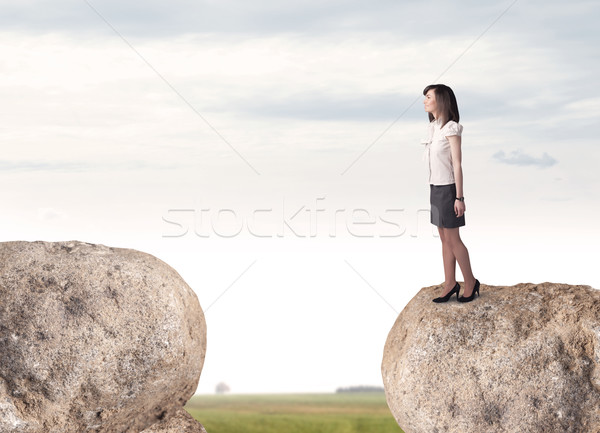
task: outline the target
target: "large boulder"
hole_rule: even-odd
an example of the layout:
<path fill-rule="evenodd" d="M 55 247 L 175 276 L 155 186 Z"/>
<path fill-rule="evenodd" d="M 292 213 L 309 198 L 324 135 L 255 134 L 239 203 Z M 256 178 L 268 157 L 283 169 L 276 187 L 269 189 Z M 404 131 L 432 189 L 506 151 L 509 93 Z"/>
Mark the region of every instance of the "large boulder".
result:
<path fill-rule="evenodd" d="M 108 433 L 139 432 L 157 422 L 166 420 L 175 414 L 195 392 L 204 360 L 206 345 L 206 324 L 197 297 L 175 270 L 153 256 L 136 251 L 77 242 L 8 242 L 0 244 L 0 433 L 66 433 L 99 432 Z"/>
<path fill-rule="evenodd" d="M 545 283 L 503 287 L 481 285 L 481 296 L 469 303 L 458 303 L 455 298 L 444 305 L 431 302 L 442 290 L 440 286 L 424 287 L 407 305 L 400 314 L 389 334 L 384 350 L 382 373 L 388 404 L 400 427 L 407 433 L 494 433 L 499 432 L 558 433 L 598 433 L 600 429 L 600 292 L 588 286 Z"/>
<path fill-rule="evenodd" d="M 173 416 L 155 424 L 142 432 L 144 433 L 207 433 L 203 426 L 197 421 L 184 409 L 180 408 Z"/>

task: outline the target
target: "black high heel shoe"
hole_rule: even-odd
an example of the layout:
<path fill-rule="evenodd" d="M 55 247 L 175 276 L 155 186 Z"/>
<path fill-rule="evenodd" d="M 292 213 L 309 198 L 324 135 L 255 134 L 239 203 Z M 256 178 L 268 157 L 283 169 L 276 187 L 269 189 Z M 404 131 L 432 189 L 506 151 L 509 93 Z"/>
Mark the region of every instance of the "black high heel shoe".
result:
<path fill-rule="evenodd" d="M 442 297 L 438 297 L 434 299 L 433 298 L 433 302 L 438 303 L 444 303 L 448 301 L 452 296 L 455 292 L 458 300 L 459 298 L 459 294 L 460 286 L 458 282 L 457 282 L 453 289 L 447 294 L 446 295 Z"/>
<path fill-rule="evenodd" d="M 475 296 L 475 294 L 479 295 L 479 290 L 480 284 L 478 280 L 476 279 L 475 285 L 473 289 L 472 294 L 468 297 L 460 296 L 458 299 L 459 302 L 469 302 L 473 300 Z"/>

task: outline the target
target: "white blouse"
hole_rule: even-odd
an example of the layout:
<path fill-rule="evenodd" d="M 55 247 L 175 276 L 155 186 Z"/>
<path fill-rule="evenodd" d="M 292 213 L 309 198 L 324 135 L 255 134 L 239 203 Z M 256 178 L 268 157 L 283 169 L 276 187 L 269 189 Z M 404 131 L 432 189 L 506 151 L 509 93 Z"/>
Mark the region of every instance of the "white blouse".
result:
<path fill-rule="evenodd" d="M 429 169 L 429 183 L 435 185 L 446 185 L 455 183 L 450 144 L 447 137 L 452 136 L 461 136 L 463 128 L 463 126 L 454 121 L 448 121 L 441 129 L 439 120 L 434 120 L 428 125 L 427 134 L 428 138 L 421 141 L 421 144 L 425 145 L 424 160 L 428 161 Z"/>

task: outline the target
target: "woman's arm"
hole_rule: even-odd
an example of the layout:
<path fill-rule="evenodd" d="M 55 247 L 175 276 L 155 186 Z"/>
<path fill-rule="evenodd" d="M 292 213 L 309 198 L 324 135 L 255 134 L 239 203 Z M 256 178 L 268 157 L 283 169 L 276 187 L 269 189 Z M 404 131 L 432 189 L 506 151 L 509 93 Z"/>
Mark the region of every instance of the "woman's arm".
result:
<path fill-rule="evenodd" d="M 463 186 L 463 175 L 461 161 L 462 161 L 461 142 L 461 136 L 448 136 L 449 144 L 450 142 L 452 162 L 455 180 L 457 197 L 464 197 Z M 466 209 L 464 202 L 455 200 L 454 208 L 458 218 L 461 217 Z"/>

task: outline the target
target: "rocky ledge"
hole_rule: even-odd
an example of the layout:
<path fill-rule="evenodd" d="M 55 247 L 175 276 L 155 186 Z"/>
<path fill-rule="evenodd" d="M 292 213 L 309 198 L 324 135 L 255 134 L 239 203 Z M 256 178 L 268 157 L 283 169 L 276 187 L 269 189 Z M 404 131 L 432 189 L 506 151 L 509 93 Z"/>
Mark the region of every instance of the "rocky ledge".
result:
<path fill-rule="evenodd" d="M 567 432 L 594 433 L 600 431 L 600 292 L 588 286 L 548 283 L 528 284 L 507 287 L 481 285 L 481 296 L 469 303 L 458 303 L 455 298 L 444 304 L 433 303 L 432 299 L 441 293 L 440 286 L 424 287 L 407 305 L 400 314 L 389 334 L 384 350 L 382 372 L 388 404 L 400 427 L 407 433 L 498 433 L 502 432 L 561 433 Z"/>

